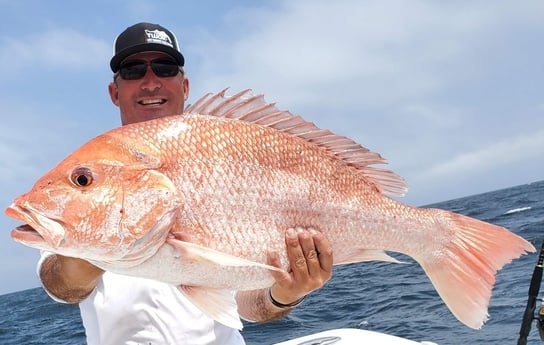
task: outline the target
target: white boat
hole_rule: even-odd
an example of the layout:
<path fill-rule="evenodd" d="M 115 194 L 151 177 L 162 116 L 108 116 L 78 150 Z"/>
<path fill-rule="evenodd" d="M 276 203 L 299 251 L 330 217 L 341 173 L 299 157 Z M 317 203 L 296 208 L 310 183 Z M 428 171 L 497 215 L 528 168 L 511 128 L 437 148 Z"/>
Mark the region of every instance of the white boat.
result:
<path fill-rule="evenodd" d="M 305 336 L 274 344 L 272 345 L 362 345 L 360 344 L 369 345 L 379 344 L 382 345 L 438 345 L 436 343 L 428 341 L 423 341 L 419 342 L 399 337 L 373 331 L 350 328 L 343 328 L 339 329 L 334 329 Z"/>

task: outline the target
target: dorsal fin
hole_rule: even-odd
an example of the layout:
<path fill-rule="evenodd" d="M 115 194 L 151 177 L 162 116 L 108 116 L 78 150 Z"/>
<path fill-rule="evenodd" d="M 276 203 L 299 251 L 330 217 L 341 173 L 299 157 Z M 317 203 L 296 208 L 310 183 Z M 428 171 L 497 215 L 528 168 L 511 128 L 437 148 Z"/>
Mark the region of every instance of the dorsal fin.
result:
<path fill-rule="evenodd" d="M 216 94 L 208 94 L 201 98 L 193 105 L 187 107 L 184 113 L 190 113 L 235 119 L 249 122 L 268 127 L 297 136 L 307 141 L 319 146 L 356 169 L 381 192 L 392 195 L 403 196 L 407 190 L 407 185 L 403 178 L 389 170 L 371 167 L 372 164 L 387 164 L 386 160 L 379 154 L 371 151 L 350 139 L 343 136 L 336 135 L 328 130 L 319 129 L 315 124 L 306 121 L 300 117 L 289 112 L 277 109 L 274 103 L 266 103 L 263 95 L 252 95 L 250 88 L 232 96 L 225 96 L 227 89 L 224 90 Z"/>

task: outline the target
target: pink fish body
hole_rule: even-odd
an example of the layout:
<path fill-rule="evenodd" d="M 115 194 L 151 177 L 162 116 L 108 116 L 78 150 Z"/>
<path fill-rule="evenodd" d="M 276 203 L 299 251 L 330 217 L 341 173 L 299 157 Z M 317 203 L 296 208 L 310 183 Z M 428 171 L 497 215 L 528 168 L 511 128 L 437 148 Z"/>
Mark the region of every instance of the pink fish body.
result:
<path fill-rule="evenodd" d="M 242 328 L 230 290 L 249 290 L 271 286 L 274 282 L 269 271 L 278 269 L 266 264 L 267 250 L 276 250 L 282 255 L 283 269 L 288 271 L 283 233 L 290 227 L 311 227 L 326 234 L 332 245 L 335 264 L 374 260 L 397 262 L 384 251 L 398 252 L 411 256 L 422 266 L 442 298 L 456 317 L 469 327 L 480 328 L 487 319 L 487 310 L 497 270 L 534 247 L 525 240 L 501 227 L 443 210 L 415 208 L 389 198 L 384 193 L 399 195 L 407 190 L 404 181 L 392 172 L 370 166 L 385 163 L 382 157 L 347 138 L 335 135 L 265 102 L 262 96 L 248 97 L 248 90 L 228 98 L 223 93 L 208 95 L 186 110 L 186 114 L 119 127 L 96 137 L 75 151 L 39 180 L 29 192 L 17 197 L 5 214 L 29 224 L 12 230 L 12 239 L 29 246 L 84 259 L 113 272 L 151 278 L 179 286 L 181 291 L 208 315 L 229 326 Z"/>

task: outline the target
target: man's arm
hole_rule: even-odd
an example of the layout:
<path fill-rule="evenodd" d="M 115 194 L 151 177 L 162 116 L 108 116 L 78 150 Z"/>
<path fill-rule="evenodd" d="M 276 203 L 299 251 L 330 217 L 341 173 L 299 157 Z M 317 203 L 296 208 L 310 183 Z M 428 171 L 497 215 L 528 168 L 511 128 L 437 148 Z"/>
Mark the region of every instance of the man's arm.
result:
<path fill-rule="evenodd" d="M 314 230 L 288 229 L 286 233 L 286 242 L 290 271 L 286 273 L 276 272 L 271 272 L 276 281 L 273 287 L 259 290 L 237 292 L 236 297 L 240 316 L 245 319 L 256 322 L 263 322 L 281 318 L 290 313 L 293 307 L 286 306 L 295 304 L 311 292 L 322 287 L 332 277 L 332 266 L 333 262 L 332 249 L 329 242 L 323 234 Z M 269 253 L 269 264 L 277 267 L 281 267 L 280 259 L 278 253 Z"/>
<path fill-rule="evenodd" d="M 52 254 L 44 259 L 39 270 L 39 275 L 45 289 L 51 294 L 57 298 L 68 303 L 79 303 L 89 295 L 95 288 L 99 278 L 104 272 L 103 270 L 82 259 L 67 257 L 56 254 Z"/>

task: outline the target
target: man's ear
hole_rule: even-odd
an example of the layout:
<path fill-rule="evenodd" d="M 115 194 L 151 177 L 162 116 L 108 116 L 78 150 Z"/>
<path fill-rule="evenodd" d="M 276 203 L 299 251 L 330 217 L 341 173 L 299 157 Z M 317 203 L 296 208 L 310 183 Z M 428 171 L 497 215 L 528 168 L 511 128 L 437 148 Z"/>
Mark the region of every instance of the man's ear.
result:
<path fill-rule="evenodd" d="M 183 82 L 184 94 L 184 101 L 188 101 L 187 100 L 189 96 L 189 80 L 185 75 L 184 78 Z"/>
<path fill-rule="evenodd" d="M 118 87 L 116 83 L 112 82 L 108 85 L 108 89 L 111 100 L 115 105 L 119 106 Z"/>

